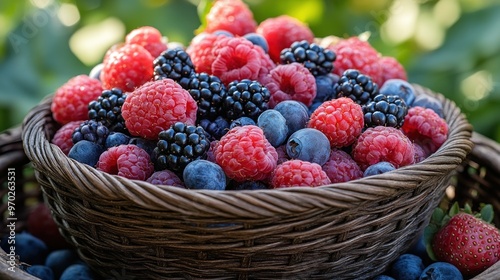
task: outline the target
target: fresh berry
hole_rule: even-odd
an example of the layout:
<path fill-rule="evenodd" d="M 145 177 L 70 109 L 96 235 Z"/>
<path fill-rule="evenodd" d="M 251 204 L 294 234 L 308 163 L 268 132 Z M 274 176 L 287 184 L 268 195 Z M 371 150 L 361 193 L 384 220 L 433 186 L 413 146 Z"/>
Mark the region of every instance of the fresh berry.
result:
<path fill-rule="evenodd" d="M 96 143 L 96 144 L 104 146 L 106 141 L 106 139 L 109 134 L 109 129 L 103 123 L 93 120 L 86 120 L 80 124 L 80 126 L 76 128 L 73 132 L 72 136 L 72 140 L 74 144 L 78 143 L 80 141 L 85 140 Z"/>
<path fill-rule="evenodd" d="M 444 280 L 463 280 L 463 276 L 456 266 L 452 265 L 451 263 L 445 262 L 435 262 L 426 267 L 422 272 L 418 280 L 431 280 L 435 279 Z"/>
<path fill-rule="evenodd" d="M 418 163 L 422 161 L 429 156 L 422 146 L 414 142 L 413 143 L 413 144 L 415 152 L 415 163 Z"/>
<path fill-rule="evenodd" d="M 287 152 L 287 147 L 286 143 L 282 145 L 277 147 L 276 150 L 278 154 L 278 159 L 277 163 L 278 165 L 282 163 L 291 159 L 288 155 Z"/>
<path fill-rule="evenodd" d="M 396 279 L 418 279 L 422 273 L 425 267 L 421 258 L 415 255 L 409 254 L 403 254 L 396 259 L 392 264 L 390 271 L 390 276 Z"/>
<path fill-rule="evenodd" d="M 89 267 L 85 264 L 77 263 L 79 264 L 74 264 L 70 266 L 66 269 L 64 271 L 59 279 L 60 280 L 73 280 L 77 279 L 80 280 L 93 280 L 94 276 L 92 272 Z"/>
<path fill-rule="evenodd" d="M 130 179 L 145 180 L 155 171 L 149 155 L 146 151 L 134 145 L 128 145 L 122 145 L 110 148 L 102 153 L 97 164 L 97 169 L 110 174 L 115 174 Z"/>
<path fill-rule="evenodd" d="M 309 119 L 308 111 L 304 104 L 294 100 L 287 100 L 279 103 L 273 109 L 279 112 L 285 117 L 288 128 L 288 136 L 300 129 L 305 128 Z"/>
<path fill-rule="evenodd" d="M 163 130 L 167 129 L 176 122 L 183 122 L 190 125 L 195 124 L 197 111 L 197 106 L 196 102 L 187 91 L 174 81 L 170 79 L 163 79 L 149 82 L 138 88 L 128 95 L 122 107 L 122 115 L 125 120 L 126 127 L 131 134 L 137 136 L 147 139 L 154 140 L 158 139 L 158 133 Z"/>
<path fill-rule="evenodd" d="M 133 137 L 129 140 L 128 144 L 134 145 L 144 150 L 150 155 L 152 155 L 153 151 L 156 147 L 156 145 L 157 141 L 153 140 L 146 139 L 138 137 Z"/>
<path fill-rule="evenodd" d="M 82 121 L 73 121 L 68 123 L 67 123 L 57 130 L 52 139 L 51 142 L 59 147 L 63 152 L 63 153 L 67 155 L 74 144 L 72 139 L 72 135 L 75 129 L 81 126 Z"/>
<path fill-rule="evenodd" d="M 296 63 L 290 63 L 292 64 L 279 65 L 272 69 L 268 75 L 261 78 L 261 80 L 265 87 L 269 89 L 271 96 L 269 102 L 269 107 L 273 108 L 282 101 L 289 100 L 295 100 L 303 103 L 307 106 L 311 105 L 316 95 L 316 85 L 314 76 L 302 64 Z"/>
<path fill-rule="evenodd" d="M 127 95 L 117 88 L 115 88 L 108 90 L 104 90 L 101 95 L 95 100 L 90 102 L 88 106 L 88 118 L 102 123 L 112 131 L 121 132 L 126 132 L 125 122 L 123 118 L 121 113 L 121 109 L 125 100 Z"/>
<path fill-rule="evenodd" d="M 265 183 L 261 181 L 247 181 L 241 182 L 231 181 L 229 185 L 226 188 L 226 190 L 238 191 L 245 190 L 256 190 L 269 189 L 270 187 Z"/>
<path fill-rule="evenodd" d="M 186 166 L 183 172 L 183 179 L 185 184 L 187 188 L 192 189 L 222 190 L 225 190 L 226 186 L 226 176 L 223 170 L 220 166 L 215 163 L 203 159 L 199 159 L 191 162 Z"/>
<path fill-rule="evenodd" d="M 408 107 L 403 99 L 397 96 L 393 95 L 387 95 L 379 94 L 373 98 L 373 100 L 362 107 L 364 115 L 364 119 L 365 127 L 386 126 L 398 128 L 402 126 L 406 115 L 408 111 Z"/>
<path fill-rule="evenodd" d="M 329 73 L 331 74 L 317 76 L 315 77 L 316 87 L 316 95 L 312 103 L 316 102 L 320 102 L 321 103 L 332 99 L 337 98 L 335 90 L 335 84 L 337 84 L 340 77 L 337 75 L 333 74 Z"/>
<path fill-rule="evenodd" d="M 334 89 L 337 97 L 349 97 L 358 104 L 364 105 L 370 102 L 375 96 L 379 94 L 378 88 L 377 84 L 373 82 L 371 78 L 363 74 L 359 71 L 354 69 L 347 69 L 340 77 L 338 82 Z"/>
<path fill-rule="evenodd" d="M 271 180 L 271 184 L 273 188 L 282 188 L 298 186 L 313 187 L 321 186 L 331 184 L 330 180 L 319 164 L 295 159 L 284 162 L 277 166 L 273 173 Z"/>
<path fill-rule="evenodd" d="M 181 179 L 173 172 L 169 170 L 160 170 L 162 171 L 157 171 L 152 174 L 146 181 L 153 184 L 158 185 L 164 185 L 185 188 L 185 186 Z"/>
<path fill-rule="evenodd" d="M 359 137 L 353 145 L 352 155 L 354 160 L 358 163 L 362 170 L 366 170 L 367 167 L 382 161 L 386 161 L 394 165 L 395 169 L 401 167 L 414 163 L 414 148 L 412 142 L 397 128 L 378 126 L 376 127 L 366 129 Z"/>
<path fill-rule="evenodd" d="M 389 79 L 379 88 L 379 93 L 387 96 L 390 95 L 394 95 L 398 96 L 404 100 L 407 106 L 412 106 L 416 96 L 414 88 L 411 84 L 404 80 L 398 79 Z"/>
<path fill-rule="evenodd" d="M 255 45 L 256 45 L 260 47 L 264 50 L 265 53 L 268 53 L 269 49 L 269 48 L 268 44 L 265 38 L 261 35 L 253 32 L 254 33 L 248 33 L 243 36 L 246 39 L 250 41 Z"/>
<path fill-rule="evenodd" d="M 128 144 L 130 140 L 130 136 L 120 132 L 110 132 L 105 142 L 105 147 L 106 149 L 109 148 L 116 146 Z"/>
<path fill-rule="evenodd" d="M 93 167 L 97 164 L 100 156 L 105 150 L 103 146 L 91 141 L 83 140 L 76 143 L 70 150 L 68 154 L 68 157 L 73 159 L 81 163 L 86 164 Z"/>
<path fill-rule="evenodd" d="M 385 275 L 379 275 L 374 278 L 372 279 L 375 280 L 396 280 L 395 278 Z"/>
<path fill-rule="evenodd" d="M 413 107 L 422 107 L 427 108 L 432 110 L 438 115 L 442 118 L 444 118 L 444 116 L 442 104 L 439 100 L 434 97 L 430 96 L 426 94 L 417 94 L 415 98 L 411 105 Z"/>
<path fill-rule="evenodd" d="M 389 163 L 391 162 L 381 161 L 367 167 L 363 174 L 363 177 L 367 177 L 369 176 L 376 175 L 388 172 L 396 169 L 393 164 Z"/>
<path fill-rule="evenodd" d="M 210 142 L 210 146 L 207 152 L 207 156 L 206 160 L 213 162 L 216 162 L 215 155 L 215 149 L 219 141 L 220 140 L 213 140 Z"/>
<path fill-rule="evenodd" d="M 324 102 L 312 114 L 308 123 L 308 127 L 317 129 L 325 134 L 329 140 L 332 147 L 346 147 L 353 143 L 361 133 L 364 125 L 363 111 L 360 105 L 356 104 L 352 99 L 343 97 Z"/>
<path fill-rule="evenodd" d="M 432 110 L 417 106 L 409 109 L 403 125 L 401 128 L 404 133 L 413 141 L 420 145 L 428 155 L 433 153 L 446 141 L 448 132 L 448 126 L 445 120 L 440 117 Z"/>
<path fill-rule="evenodd" d="M 154 58 L 158 57 L 161 53 L 167 49 L 167 41 L 165 37 L 163 37 L 159 30 L 153 27 L 149 26 L 143 26 L 133 30 L 126 35 L 125 42 L 127 44 L 135 44 L 140 45 L 146 49 Z"/>
<path fill-rule="evenodd" d="M 19 256 L 19 261 L 27 264 L 36 265 L 43 264 L 46 257 L 49 251 L 47 245 L 40 239 L 28 232 L 24 231 L 15 234 L 15 238 L 2 238 L 1 247 L 5 252 L 13 252 Z M 15 250 L 10 249 L 14 247 Z M 12 240 L 14 240 L 14 244 Z"/>
<path fill-rule="evenodd" d="M 252 12 L 246 4 L 241 0 L 216 0 L 213 4 L 209 12 L 206 16 L 206 26 L 205 31 L 210 33 L 219 30 L 225 30 L 235 35 L 242 36 L 248 33 L 255 32 L 257 25 Z"/>
<path fill-rule="evenodd" d="M 26 268 L 26 272 L 31 275 L 37 277 L 37 279 L 44 280 L 54 280 L 54 274 L 51 268 L 48 267 L 44 265 L 31 265 Z"/>
<path fill-rule="evenodd" d="M 384 56 L 379 59 L 380 68 L 381 74 L 381 79 L 379 85 L 383 86 L 387 80 L 392 79 L 396 79 L 407 80 L 407 75 L 406 71 L 399 61 L 393 57 L 388 57 Z"/>
<path fill-rule="evenodd" d="M 223 103 L 223 110 L 227 119 L 231 121 L 244 116 L 248 117 L 256 121 L 259 115 L 264 111 L 268 109 L 268 104 L 270 97 L 270 93 L 268 89 L 258 82 L 247 79 L 244 79 L 240 81 L 234 81 L 229 84 L 227 88 L 227 95 Z"/>
<path fill-rule="evenodd" d="M 230 123 L 229 129 L 231 129 L 238 126 L 252 125 L 256 125 L 256 122 L 252 119 L 248 117 L 243 117 L 245 116 L 241 117 L 240 117 L 234 120 Z"/>
<path fill-rule="evenodd" d="M 93 67 L 89 73 L 89 77 L 95 79 L 100 80 L 100 75 L 102 71 L 104 65 L 102 64 L 104 63 L 99 63 Z"/>
<path fill-rule="evenodd" d="M 72 121 L 80 121 L 88 119 L 88 105 L 92 100 L 96 99 L 100 96 L 103 89 L 100 81 L 85 75 L 80 75 L 70 79 L 63 85 L 56 90 L 51 106 L 51 110 L 53 117 L 59 124 L 63 125 Z"/>
<path fill-rule="evenodd" d="M 149 81 L 153 78 L 153 67 L 152 67 L 154 58 L 146 49 L 139 45 L 131 44 L 129 45 L 125 44 L 108 53 L 103 62 L 104 66 L 100 78 L 105 89 L 118 88 L 125 92 L 131 92 L 136 88 Z"/>
<path fill-rule="evenodd" d="M 263 131 L 266 138 L 271 144 L 274 147 L 278 147 L 286 141 L 288 134 L 288 127 L 286 123 L 286 120 L 280 112 L 272 109 L 268 109 L 260 114 L 257 120 L 257 124 Z"/>
<path fill-rule="evenodd" d="M 293 159 L 297 159 L 310 162 L 316 163 L 320 165 L 325 164 L 328 160 L 331 151 L 329 139 L 320 131 L 316 129 L 310 128 L 304 128 L 298 130 L 291 135 L 288 139 L 286 143 L 286 151 L 288 156 Z"/>
<path fill-rule="evenodd" d="M 68 248 L 69 244 L 65 240 L 59 232 L 58 227 L 53 218 L 50 210 L 46 204 L 40 202 L 29 214 L 27 220 L 27 230 L 33 235 L 41 240 L 47 245 L 49 249 L 57 249 Z"/>
<path fill-rule="evenodd" d="M 190 79 L 195 73 L 194 66 L 187 52 L 182 49 L 178 48 L 176 49 L 169 49 L 165 51 L 159 56 L 154 59 L 153 63 L 155 80 L 167 78 L 171 79 L 179 83 L 182 87 L 186 89 Z"/>
<path fill-rule="evenodd" d="M 187 48 L 186 51 L 189 55 L 195 67 L 195 71 L 198 73 L 203 73 L 212 74 L 212 64 L 215 59 L 214 47 L 217 41 L 227 38 L 228 36 L 220 34 L 211 34 L 204 32 L 194 37 Z"/>
<path fill-rule="evenodd" d="M 211 138 L 210 140 L 216 139 L 217 140 L 221 138 L 224 134 L 226 134 L 229 129 L 229 125 L 228 121 L 224 118 L 220 116 L 219 116 L 213 121 L 211 121 L 207 119 L 203 119 L 199 121 L 199 125 L 205 130 L 205 132 L 209 134 Z"/>
<path fill-rule="evenodd" d="M 274 62 L 280 62 L 280 51 L 291 46 L 293 42 L 305 40 L 310 43 L 313 43 L 314 35 L 310 28 L 302 22 L 295 18 L 285 15 L 266 19 L 261 22 L 257 28 L 256 32 L 264 37 L 268 43 L 269 47 L 269 55 Z"/>
<path fill-rule="evenodd" d="M 333 71 L 333 63 L 335 60 L 335 53 L 328 49 L 326 49 L 314 43 L 310 43 L 305 40 L 293 42 L 290 47 L 282 50 L 280 54 L 280 64 L 288 64 L 296 62 L 301 64 L 312 73 L 313 76 L 325 75 Z"/>
<path fill-rule="evenodd" d="M 227 91 L 225 86 L 218 77 L 204 73 L 197 73 L 191 77 L 186 87 L 187 90 L 196 102 L 198 106 L 197 115 L 198 120 L 204 119 L 213 120 L 221 115 L 221 110 L 223 101 L 226 97 Z"/>
<path fill-rule="evenodd" d="M 346 182 L 360 178 L 364 175 L 360 168 L 350 155 L 343 151 L 338 149 L 331 150 L 331 152 L 327 162 L 322 166 L 322 168 L 330 179 L 331 183 L 335 183 Z"/>
<path fill-rule="evenodd" d="M 205 159 L 210 143 L 206 136 L 206 133 L 201 126 L 188 125 L 181 122 L 177 122 L 167 129 L 159 133 L 159 138 L 155 152 L 156 158 L 154 159 L 156 170 L 168 169 L 181 174 L 188 163 L 198 159 Z"/>
<path fill-rule="evenodd" d="M 273 170 L 276 168 L 278 156 L 276 150 L 265 137 L 261 128 L 253 125 L 247 125 L 245 126 L 237 127 L 230 129 L 228 133 L 222 137 L 215 148 L 214 152 L 217 164 L 220 165 L 228 177 L 237 181 L 256 180 L 263 180 L 268 178 Z"/>
<path fill-rule="evenodd" d="M 76 263 L 79 259 L 77 254 L 75 250 L 71 249 L 62 249 L 60 250 L 55 250 L 50 253 L 47 257 L 45 261 L 45 265 L 51 269 L 54 275 L 54 279 L 59 279 L 62 274 L 67 267 Z"/>

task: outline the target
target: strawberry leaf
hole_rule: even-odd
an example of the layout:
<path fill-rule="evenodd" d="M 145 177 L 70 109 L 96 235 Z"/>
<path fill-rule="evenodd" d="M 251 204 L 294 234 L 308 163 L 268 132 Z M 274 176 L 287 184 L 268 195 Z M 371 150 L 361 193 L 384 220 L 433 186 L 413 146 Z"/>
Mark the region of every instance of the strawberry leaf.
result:
<path fill-rule="evenodd" d="M 471 206 L 467 203 L 464 205 L 464 207 L 463 211 L 466 213 L 471 214 L 473 214 Z"/>
<path fill-rule="evenodd" d="M 494 213 L 493 208 L 491 204 L 485 204 L 481 209 L 480 213 L 481 217 L 480 218 L 488 223 L 490 223 L 492 222 L 494 217 Z"/>
<path fill-rule="evenodd" d="M 458 202 L 456 202 L 450 207 L 448 215 L 451 217 L 452 217 L 460 212 L 460 208 Z"/>
<path fill-rule="evenodd" d="M 437 225 L 441 224 L 441 222 L 443 219 L 445 215 L 445 212 L 440 208 L 436 208 L 433 212 L 432 216 L 431 217 L 431 223 L 433 223 Z"/>
<path fill-rule="evenodd" d="M 426 250 L 428 255 L 430 259 L 434 261 L 438 261 L 433 251 L 432 246 L 431 244 L 427 244 L 426 246 Z"/>

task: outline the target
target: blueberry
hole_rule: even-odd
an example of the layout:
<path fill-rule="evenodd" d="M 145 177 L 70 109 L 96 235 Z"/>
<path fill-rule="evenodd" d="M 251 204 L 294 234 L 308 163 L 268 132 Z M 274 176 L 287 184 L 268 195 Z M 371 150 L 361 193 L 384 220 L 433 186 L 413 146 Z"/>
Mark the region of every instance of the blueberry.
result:
<path fill-rule="evenodd" d="M 396 259 L 392 265 L 390 271 L 390 276 L 398 280 L 415 280 L 419 278 L 423 271 L 425 267 L 423 263 L 421 258 L 415 255 L 409 254 L 403 254 Z"/>
<path fill-rule="evenodd" d="M 444 117 L 443 110 L 441 102 L 435 98 L 425 94 L 420 94 L 418 95 L 417 95 L 413 103 L 412 102 L 412 107 L 420 106 L 421 107 L 427 108 L 432 110 L 442 118 Z"/>
<path fill-rule="evenodd" d="M 411 106 L 414 101 L 416 96 L 415 91 L 412 85 L 408 82 L 404 80 L 400 79 L 388 79 L 379 90 L 380 94 L 387 95 L 385 96 L 394 95 L 401 97 L 405 101 L 406 105 Z"/>
<path fill-rule="evenodd" d="M 368 167 L 364 172 L 363 177 L 366 177 L 374 175 L 380 174 L 391 171 L 396 169 L 393 164 L 392 164 L 388 162 L 382 161 L 383 162 L 379 162 Z"/>
<path fill-rule="evenodd" d="M 28 264 L 33 265 L 43 264 L 46 256 L 48 252 L 48 248 L 44 242 L 30 233 L 26 232 L 22 232 L 15 235 L 11 235 L 12 237 L 7 237 L 3 238 L 1 244 L 1 248 L 8 254 L 14 254 L 19 255 L 20 261 Z"/>
<path fill-rule="evenodd" d="M 82 140 L 73 145 L 67 156 L 81 163 L 89 165 L 93 167 L 97 164 L 100 155 L 104 152 L 105 148 L 102 146 L 96 143 L 85 140 Z"/>
<path fill-rule="evenodd" d="M 88 77 L 100 80 L 100 75 L 102 71 L 103 67 L 103 63 L 102 63 L 95 65 L 91 70 Z"/>
<path fill-rule="evenodd" d="M 268 53 L 269 49 L 267 41 L 262 35 L 255 33 L 251 32 L 253 33 L 248 33 L 243 36 L 246 39 L 250 41 L 255 45 L 259 46 L 266 52 L 264 53 Z"/>
<path fill-rule="evenodd" d="M 420 276 L 419 280 L 462 280 L 463 277 L 459 270 L 453 265 L 449 263 L 445 262 L 436 262 L 431 264 L 425 268 Z"/>
<path fill-rule="evenodd" d="M 55 278 L 58 279 L 66 268 L 73 264 L 75 264 L 79 259 L 75 251 L 70 249 L 59 250 L 53 251 L 48 255 L 45 261 L 46 266 L 52 269 Z"/>
<path fill-rule="evenodd" d="M 288 134 L 288 127 L 285 118 L 276 110 L 272 109 L 268 109 L 259 115 L 257 120 L 257 124 L 263 131 L 266 138 L 270 143 L 274 147 L 278 147 L 286 141 Z"/>
<path fill-rule="evenodd" d="M 187 188 L 192 189 L 225 190 L 226 184 L 226 177 L 224 172 L 220 166 L 215 163 L 205 160 L 199 159 L 191 162 L 186 166 L 183 172 L 183 176 L 184 182 Z"/>
<path fill-rule="evenodd" d="M 42 280 L 48 280 L 59 279 L 54 277 L 54 274 L 51 268 L 48 267 L 43 265 L 32 265 L 28 267 L 27 266 L 26 272 L 33 276 L 34 276 L 41 279 Z"/>
<path fill-rule="evenodd" d="M 320 102 L 314 102 L 309 106 L 308 111 L 309 115 L 311 115 L 322 103 L 323 105 L 323 101 L 318 101 Z"/>
<path fill-rule="evenodd" d="M 90 269 L 87 265 L 83 264 L 73 264 L 65 269 L 61 276 L 58 280 L 93 280 L 94 278 Z"/>
<path fill-rule="evenodd" d="M 255 121 L 252 119 L 248 117 L 241 117 L 236 119 L 231 122 L 229 128 L 231 129 L 238 126 L 252 125 L 256 125 Z"/>
<path fill-rule="evenodd" d="M 302 103 L 297 101 L 291 100 L 287 100 L 279 103 L 273 109 L 280 112 L 282 116 L 286 119 L 286 121 L 288 128 L 288 136 L 289 136 L 300 129 L 305 128 L 309 118 L 308 108 Z"/>
<path fill-rule="evenodd" d="M 286 151 L 289 157 L 294 159 L 298 159 L 315 163 L 322 165 L 326 163 L 329 158 L 331 150 L 330 147 L 330 143 L 327 137 L 323 133 L 316 129 L 310 128 L 303 128 L 293 133 L 289 138 L 286 144 Z"/>
<path fill-rule="evenodd" d="M 121 145 L 128 144 L 130 140 L 130 137 L 127 135 L 123 133 L 119 132 L 110 132 L 110 133 L 106 139 L 105 146 L 105 148 L 108 148 Z"/>
<path fill-rule="evenodd" d="M 374 278 L 372 279 L 375 280 L 395 280 L 394 278 L 386 275 L 379 275 Z"/>
<path fill-rule="evenodd" d="M 420 234 L 415 240 L 417 241 L 415 241 L 407 252 L 407 253 L 419 256 L 423 261 L 424 265 L 430 263 L 431 261 L 430 257 L 428 255 L 424 238 L 423 239 L 423 234 Z"/>
<path fill-rule="evenodd" d="M 199 125 L 212 137 L 217 140 L 221 138 L 222 136 L 226 134 L 229 129 L 229 124 L 227 120 L 221 116 L 219 116 L 214 120 L 212 121 L 208 119 L 203 119 L 199 121 Z"/>
<path fill-rule="evenodd" d="M 225 30 L 224 30 L 216 30 L 212 32 L 212 34 L 217 35 L 221 35 L 231 38 L 235 36 L 230 32 Z"/>
<path fill-rule="evenodd" d="M 316 91 L 316 95 L 313 101 L 313 103 L 320 102 L 322 102 L 336 98 L 336 93 L 334 89 L 334 84 L 338 82 L 339 77 L 337 75 L 333 74 L 329 74 L 325 75 L 315 76 L 317 90 Z"/>
<path fill-rule="evenodd" d="M 143 138 L 137 137 L 132 137 L 134 138 L 130 138 L 129 144 L 135 145 L 144 150 L 150 155 L 152 155 L 153 151 L 155 148 L 157 144 L 157 142 L 152 140 L 148 140 Z"/>

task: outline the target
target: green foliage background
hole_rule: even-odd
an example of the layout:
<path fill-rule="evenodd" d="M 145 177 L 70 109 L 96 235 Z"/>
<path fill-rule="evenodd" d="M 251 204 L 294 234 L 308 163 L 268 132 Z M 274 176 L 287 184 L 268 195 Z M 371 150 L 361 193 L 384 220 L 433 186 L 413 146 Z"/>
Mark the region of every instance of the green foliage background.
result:
<path fill-rule="evenodd" d="M 308 24 L 318 38 L 333 35 L 344 37 L 354 36 L 367 31 L 371 33 L 369 41 L 381 54 L 395 57 L 406 67 L 410 82 L 418 83 L 443 94 L 457 103 L 477 131 L 500 142 L 500 31 L 500 2 L 495 0 L 342 0 L 246 0 L 257 22 L 284 14 L 295 17 Z M 97 0 L 74 0 L 68 1 L 33 0 L 29 1 L 0 1 L 0 131 L 19 124 L 30 109 L 70 78 L 79 74 L 87 74 L 94 65 L 74 54 L 69 42 L 77 30 L 110 18 L 122 23 L 125 34 L 137 27 L 148 25 L 156 27 L 171 41 L 176 41 L 188 45 L 200 23 L 197 14 L 198 0 L 143 0 L 139 1 Z M 419 20 L 412 28 L 419 29 L 420 37 L 434 34 L 438 31 L 444 34 L 443 40 L 427 40 L 432 46 L 423 46 L 416 35 L 395 42 L 384 35 L 384 30 L 390 22 L 391 17 L 398 16 L 397 5 L 412 6 Z M 77 7 L 80 20 L 74 25 L 66 26 L 60 21 L 63 6 Z M 426 23 L 442 22 L 449 17 L 448 11 L 436 8 L 444 1 L 459 10 L 458 17 L 449 25 L 426 25 Z M 102 47 L 93 54 L 101 58 L 104 54 Z M 90 36 L 86 40 L 99 40 Z"/>

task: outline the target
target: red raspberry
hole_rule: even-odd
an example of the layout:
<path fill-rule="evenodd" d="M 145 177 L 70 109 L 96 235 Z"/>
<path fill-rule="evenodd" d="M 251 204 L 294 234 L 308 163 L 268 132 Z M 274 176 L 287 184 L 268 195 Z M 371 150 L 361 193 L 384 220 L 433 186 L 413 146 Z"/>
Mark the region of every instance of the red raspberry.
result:
<path fill-rule="evenodd" d="M 74 144 L 72 140 L 72 135 L 75 129 L 78 128 L 83 121 L 73 121 L 64 125 L 56 131 L 53 138 L 52 138 L 51 142 L 59 147 L 63 152 L 63 153 L 67 155 Z"/>
<path fill-rule="evenodd" d="M 50 249 L 54 250 L 70 248 L 71 247 L 60 233 L 58 227 L 53 218 L 51 214 L 51 211 L 48 206 L 44 203 L 40 203 L 28 214 L 27 223 L 27 230 L 34 236 L 38 238 L 44 242 Z"/>
<path fill-rule="evenodd" d="M 280 102 L 286 100 L 294 100 L 302 102 L 307 106 L 311 105 L 316 95 L 316 85 L 315 78 L 308 69 L 299 63 L 290 63 L 292 64 L 279 65 L 272 69 L 270 73 L 261 79 L 265 87 L 267 87 L 271 94 L 268 107 L 273 108 Z"/>
<path fill-rule="evenodd" d="M 327 47 L 336 53 L 336 59 L 334 62 L 334 66 L 333 73 L 341 76 L 345 70 L 351 69 L 355 69 L 359 71 L 363 74 L 371 77 L 374 82 L 381 86 L 382 83 L 381 66 L 379 62 L 380 55 L 368 42 L 360 40 L 358 37 L 352 37 L 347 39 L 341 40 L 332 46 Z"/>
<path fill-rule="evenodd" d="M 144 26 L 133 30 L 127 34 L 125 40 L 126 44 L 135 44 L 140 45 L 146 49 L 154 58 L 158 57 L 161 53 L 167 49 L 167 42 L 165 37 L 163 37 L 159 30 L 153 27 L 149 26 Z"/>
<path fill-rule="evenodd" d="M 103 62 L 103 68 L 100 77 L 101 80 L 105 89 L 119 88 L 125 92 L 129 92 L 140 86 L 153 78 L 153 56 L 142 46 L 134 44 L 125 44 L 108 53 Z"/>
<path fill-rule="evenodd" d="M 316 187 L 330 184 L 331 182 L 326 173 L 324 172 L 319 164 L 296 159 L 287 161 L 277 166 L 273 173 L 271 180 L 271 184 L 273 188 L 281 188 L 297 186 L 310 187 Z"/>
<path fill-rule="evenodd" d="M 216 163 L 220 165 L 228 177 L 237 181 L 256 180 L 264 180 L 268 178 L 277 165 L 278 155 L 274 147 L 268 141 L 265 137 L 262 129 L 254 125 L 246 125 L 248 126 L 235 127 L 230 130 L 221 138 L 214 151 L 215 155 Z"/>
<path fill-rule="evenodd" d="M 424 150 L 427 156 L 433 153 L 446 141 L 448 132 L 448 126 L 445 120 L 438 115 L 433 110 L 418 106 L 416 106 L 409 109 L 407 115 L 401 128 L 404 133 L 413 141 L 420 145 Z"/>
<path fill-rule="evenodd" d="M 88 104 L 99 97 L 103 90 L 101 83 L 99 80 L 91 78 L 86 75 L 80 75 L 72 78 L 56 90 L 51 106 L 53 117 L 58 123 L 63 125 L 72 121 L 80 121 L 88 119 Z"/>
<path fill-rule="evenodd" d="M 322 166 L 322 168 L 330 179 L 332 183 L 336 183 L 345 182 L 363 177 L 363 173 L 358 165 L 352 158 L 349 154 L 341 150 L 333 149 L 330 154 L 328 161 Z"/>
<path fill-rule="evenodd" d="M 97 169 L 111 174 L 115 174 L 130 179 L 145 180 L 151 176 L 154 171 L 154 167 L 149 155 L 146 151 L 133 144 L 129 144 L 127 145 L 122 145 L 111 147 L 100 155 L 97 165 Z"/>
<path fill-rule="evenodd" d="M 406 71 L 402 65 L 393 57 L 382 57 L 379 59 L 379 63 L 381 68 L 381 83 L 379 84 L 380 88 L 385 82 L 386 81 L 390 79 L 401 79 L 406 81 L 407 79 L 407 75 Z"/>
<path fill-rule="evenodd" d="M 332 147 L 336 147 L 338 148 L 348 146 L 354 142 L 361 133 L 364 125 L 364 116 L 361 106 L 357 104 L 350 98 L 344 97 L 327 101 L 320 105 L 312 114 L 308 123 L 308 127 L 317 129 L 325 134 L 329 140 Z"/>
<path fill-rule="evenodd" d="M 205 31 L 209 33 L 219 30 L 225 30 L 235 35 L 242 36 L 248 33 L 255 32 L 257 25 L 256 21 L 254 19 L 253 14 L 247 5 L 242 0 L 216 0 L 206 17 L 207 24 Z"/>
<path fill-rule="evenodd" d="M 415 152 L 415 163 L 418 163 L 422 161 L 429 156 L 422 147 L 418 144 L 414 142 L 413 143 L 413 144 Z"/>
<path fill-rule="evenodd" d="M 402 133 L 402 131 L 392 127 L 377 126 L 375 127 L 366 129 L 359 137 L 353 145 L 353 150 L 352 152 L 353 158 L 364 171 L 369 166 L 382 161 L 386 161 L 392 164 L 397 168 L 414 163 L 415 152 L 411 140 Z"/>
<path fill-rule="evenodd" d="M 164 185 L 185 188 L 184 184 L 178 176 L 173 172 L 169 170 L 161 170 L 163 171 L 158 171 L 153 173 L 146 181 L 153 184 L 158 185 Z"/>
<path fill-rule="evenodd" d="M 212 74 L 212 64 L 215 58 L 213 51 L 214 46 L 217 41 L 228 37 L 224 35 L 209 34 L 205 32 L 199 34 L 192 39 L 189 45 L 186 50 L 192 61 L 194 66 L 197 73 L 205 73 Z"/>
<path fill-rule="evenodd" d="M 268 43 L 269 49 L 269 55 L 273 61 L 277 63 L 280 62 L 280 56 L 281 50 L 290 47 L 293 42 L 305 40 L 312 44 L 314 39 L 314 35 L 310 28 L 302 22 L 295 18 L 285 15 L 284 15 L 273 18 L 269 18 L 261 22 L 257 28 L 256 33 L 260 34 L 265 38 Z"/>
<path fill-rule="evenodd" d="M 157 140 L 159 132 L 167 129 L 176 122 L 182 122 L 193 126 L 196 120 L 197 108 L 197 104 L 190 94 L 177 83 L 169 78 L 160 80 L 148 82 L 135 90 L 131 93 L 129 93 L 122 107 L 122 115 L 125 121 L 125 125 L 131 134 L 140 137 L 151 140 Z"/>

